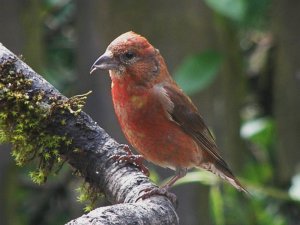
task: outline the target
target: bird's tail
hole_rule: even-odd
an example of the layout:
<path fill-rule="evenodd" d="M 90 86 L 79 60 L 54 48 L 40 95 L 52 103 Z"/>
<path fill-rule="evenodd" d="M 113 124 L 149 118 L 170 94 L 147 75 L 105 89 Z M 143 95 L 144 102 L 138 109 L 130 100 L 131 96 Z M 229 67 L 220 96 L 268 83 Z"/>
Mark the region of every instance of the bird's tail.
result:
<path fill-rule="evenodd" d="M 213 162 L 215 163 L 210 162 L 202 164 L 201 165 L 200 167 L 211 172 L 216 175 L 225 180 L 233 186 L 238 190 L 243 192 L 250 196 L 250 194 L 245 187 L 243 187 L 236 177 L 233 174 L 224 161 L 220 162 L 218 161 Z"/>

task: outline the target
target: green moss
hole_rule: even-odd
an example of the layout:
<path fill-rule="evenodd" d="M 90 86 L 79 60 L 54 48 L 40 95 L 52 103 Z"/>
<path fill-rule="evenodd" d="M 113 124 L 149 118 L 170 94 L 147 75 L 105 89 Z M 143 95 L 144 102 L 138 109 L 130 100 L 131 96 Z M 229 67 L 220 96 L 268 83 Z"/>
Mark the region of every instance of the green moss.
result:
<path fill-rule="evenodd" d="M 66 100 L 59 100 L 55 98 L 55 97 L 51 99 L 53 102 L 51 105 L 51 111 L 60 110 L 61 114 L 65 113 L 66 110 L 72 114 L 77 115 L 80 113 L 84 105 L 88 95 L 93 92 L 91 91 L 81 95 L 77 95 L 70 98 Z M 64 125 L 65 125 L 66 121 L 62 119 L 61 124 Z"/>
<path fill-rule="evenodd" d="M 48 107 L 43 103 L 45 96 L 44 91 L 36 92 L 28 92 L 32 85 L 32 80 L 28 80 L 20 73 L 14 72 L 13 63 L 0 68 L 0 143 L 7 142 L 12 143 L 12 153 L 17 165 L 22 166 L 32 160 L 37 161 L 37 167 L 36 171 L 30 172 L 30 176 L 34 182 L 39 184 L 45 182 L 47 177 L 54 167 L 61 167 L 62 160 L 60 152 L 71 146 L 72 140 L 66 136 L 54 135 L 49 128 L 53 113 L 56 109 L 63 113 L 67 110 L 73 114 L 77 115 L 81 110 L 87 95 L 76 96 L 66 100 L 59 100 L 55 97 L 46 101 L 52 103 Z M 62 119 L 61 124 L 66 126 L 66 121 Z"/>
<path fill-rule="evenodd" d="M 79 194 L 77 198 L 77 201 L 81 202 L 79 203 L 84 203 L 85 205 L 84 211 L 87 212 L 91 211 L 94 208 L 97 201 L 102 195 L 101 191 L 96 188 L 92 186 L 88 183 L 85 183 L 78 188 L 76 190 Z"/>
<path fill-rule="evenodd" d="M 0 138 L 1 142 L 10 142 L 12 145 L 12 153 L 17 165 L 21 166 L 30 161 L 37 158 L 39 159 L 39 164 L 36 172 L 30 172 L 30 176 L 34 182 L 39 183 L 39 184 L 45 181 L 55 162 L 59 162 L 59 158 L 57 152 L 58 147 L 64 144 L 65 140 L 63 137 L 53 135 L 47 132 L 47 112 L 45 108 L 41 107 L 41 101 L 44 96 L 43 92 L 30 95 L 25 91 L 30 88 L 32 81 L 25 79 L 22 74 L 15 74 L 14 71 L 8 71 L 6 76 L 2 75 L 0 79 L 0 85 L 1 89 L 0 94 L 0 102 L 2 103 L 0 111 Z"/>
<path fill-rule="evenodd" d="M 26 79 L 23 74 L 14 72 L 13 63 L 4 67 L 0 67 L 0 143 L 7 142 L 12 144 L 12 154 L 18 166 L 22 166 L 26 164 L 30 161 L 35 161 L 37 165 L 36 170 L 28 173 L 32 181 L 38 184 L 42 184 L 46 181 L 49 174 L 53 171 L 58 171 L 62 166 L 65 161 L 60 153 L 68 151 L 80 152 L 80 149 L 72 147 L 72 140 L 66 136 L 57 135 L 52 132 L 55 129 L 51 123 L 58 118 L 53 115 L 70 113 L 76 116 L 80 113 L 87 97 L 91 92 L 66 99 L 59 96 L 53 96 L 49 99 L 45 99 L 46 97 L 44 91 L 30 91 L 32 86 L 32 80 Z M 89 185 L 85 184 L 79 197 L 80 201 L 87 203 L 85 210 L 91 210 L 100 192 Z M 56 122 L 55 124 L 67 125 L 66 118 Z"/>

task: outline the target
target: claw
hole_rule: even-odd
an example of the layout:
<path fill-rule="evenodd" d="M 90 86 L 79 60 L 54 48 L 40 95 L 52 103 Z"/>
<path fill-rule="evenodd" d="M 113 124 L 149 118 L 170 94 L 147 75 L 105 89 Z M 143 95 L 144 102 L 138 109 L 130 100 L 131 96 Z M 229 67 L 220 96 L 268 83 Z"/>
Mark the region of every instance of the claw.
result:
<path fill-rule="evenodd" d="M 136 199 L 136 202 L 141 199 L 143 200 L 155 195 L 158 195 L 165 196 L 171 201 L 173 205 L 177 206 L 177 198 L 175 194 L 168 192 L 168 189 L 163 187 L 159 188 L 160 187 L 156 187 L 152 188 L 148 188 L 144 189 L 138 193 L 144 192 L 143 194 Z"/>
<path fill-rule="evenodd" d="M 124 155 L 116 154 L 117 155 L 113 155 L 108 159 L 112 159 L 118 162 L 123 163 L 121 162 L 132 164 L 136 166 L 142 173 L 148 177 L 149 177 L 150 174 L 148 169 L 147 167 L 143 165 L 144 157 L 141 155 L 134 155 L 131 151 L 128 145 L 121 145 L 120 148 L 121 148 L 128 154 Z"/>
<path fill-rule="evenodd" d="M 128 155 L 132 155 L 133 154 L 128 145 L 124 144 L 119 144 L 121 145 L 117 148 L 120 148 L 125 151 Z"/>

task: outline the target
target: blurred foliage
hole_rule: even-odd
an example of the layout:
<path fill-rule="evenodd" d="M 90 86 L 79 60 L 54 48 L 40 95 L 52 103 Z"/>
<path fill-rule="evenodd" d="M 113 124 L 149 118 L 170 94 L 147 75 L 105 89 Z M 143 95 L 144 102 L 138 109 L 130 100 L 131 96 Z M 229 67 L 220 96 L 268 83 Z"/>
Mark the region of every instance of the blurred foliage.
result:
<path fill-rule="evenodd" d="M 260 100 L 270 96 L 260 96 L 269 92 L 262 91 L 257 82 L 265 71 L 272 46 L 272 38 L 269 32 L 269 7 L 272 0 L 255 0 L 251 1 L 241 0 L 205 0 L 206 4 L 212 9 L 216 16 L 218 22 L 222 20 L 228 21 L 238 35 L 244 63 L 243 68 L 246 72 L 248 85 L 247 101 L 242 110 L 241 118 L 243 118 L 240 128 L 240 134 L 247 144 L 252 156 L 248 160 L 239 174 L 247 179 L 241 179 L 242 183 L 249 189 L 251 196 L 243 196 L 227 184 L 220 186 L 219 180 L 212 175 L 202 171 L 189 172 L 187 176 L 178 181 L 175 185 L 181 185 L 194 182 L 199 182 L 206 185 L 211 185 L 210 194 L 210 200 L 212 217 L 215 225 L 236 224 L 250 225 L 254 224 L 261 225 L 269 224 L 280 225 L 290 224 L 291 218 L 287 211 L 295 209 L 299 212 L 300 200 L 300 177 L 297 173 L 293 178 L 289 189 L 282 189 L 276 185 L 276 155 L 275 148 L 277 139 L 276 134 L 276 125 L 269 105 Z M 179 66 L 175 74 L 175 78 L 181 87 L 189 94 L 194 94 L 208 88 L 214 81 L 219 72 L 222 61 L 221 52 L 212 52 L 208 49 L 207 52 L 196 55 L 187 56 Z"/>
<path fill-rule="evenodd" d="M 211 84 L 215 79 L 219 69 L 222 62 L 222 58 L 220 53 L 212 51 L 207 51 L 200 54 L 187 57 L 182 63 L 179 68 L 175 72 L 174 77 L 177 82 L 182 89 L 188 94 L 193 94 L 203 89 Z"/>
<path fill-rule="evenodd" d="M 9 208 L 11 208 L 10 213 L 11 214 L 10 218 L 12 219 L 9 224 L 17 225 L 20 224 L 43 224 L 47 225 L 54 224 L 62 224 L 70 219 L 73 215 L 73 207 L 69 207 L 73 204 L 74 187 L 71 185 L 78 185 L 68 169 L 64 167 L 58 176 L 50 177 L 47 183 L 43 185 L 38 185 L 31 182 L 28 178 L 28 173 L 35 168 L 32 166 L 27 166 L 20 170 L 17 177 L 11 177 L 10 185 L 8 195 L 14 200 L 10 202 Z"/>
<path fill-rule="evenodd" d="M 289 194 L 293 200 L 294 199 L 300 201 L 300 174 L 296 174 L 292 179 L 292 184 L 289 190 Z"/>
<path fill-rule="evenodd" d="M 262 118 L 253 119 L 249 120 L 242 124 L 241 129 L 241 137 L 252 142 L 253 143 L 259 146 L 259 148 L 265 151 L 269 151 L 271 150 L 275 140 L 275 122 L 270 118 L 260 117 Z"/>
<path fill-rule="evenodd" d="M 71 91 L 72 83 L 75 79 L 74 75 L 75 63 L 75 45 L 76 41 L 75 34 L 75 23 L 75 2 L 71 0 L 45 0 L 43 5 L 45 9 L 44 20 L 44 31 L 45 35 L 44 38 L 46 43 L 46 61 L 44 70 L 43 74 L 47 80 L 64 93 Z"/>
<path fill-rule="evenodd" d="M 253 27 L 258 28 L 266 25 L 268 12 L 268 8 L 272 0 L 253 0 L 249 1 L 245 0 L 205 0 L 206 4 L 216 13 L 225 17 L 233 21 L 240 27 L 244 26 L 249 27 Z"/>
<path fill-rule="evenodd" d="M 218 225 L 223 225 L 227 224 L 225 223 L 226 219 L 225 220 L 224 206 L 224 202 L 221 191 L 220 191 L 219 187 L 215 186 L 212 186 L 210 192 L 211 205 L 211 209 L 215 224 Z"/>
<path fill-rule="evenodd" d="M 221 14 L 224 15 L 224 16 L 237 21 L 242 21 L 244 18 L 246 13 L 247 1 L 245 0 L 205 0 L 205 1 L 207 4 L 209 6 L 216 12 Z"/>
<path fill-rule="evenodd" d="M 250 155 L 239 175 L 245 178 L 240 180 L 249 190 L 252 196 L 248 197 L 244 196 L 228 185 L 221 183 L 217 177 L 201 170 L 191 172 L 177 182 L 176 185 L 183 185 L 196 182 L 210 186 L 210 204 L 213 221 L 215 225 L 236 224 L 251 225 L 255 224 L 260 225 L 270 224 L 275 225 L 284 225 L 289 224 L 290 218 L 289 212 L 296 208 L 299 212 L 300 202 L 300 175 L 295 173 L 290 186 L 286 190 L 276 183 L 276 170 L 275 148 L 277 139 L 276 134 L 276 123 L 269 105 L 264 103 L 263 99 L 270 96 L 264 96 L 267 92 L 262 92 L 258 84 L 265 69 L 272 47 L 272 35 L 269 30 L 270 24 L 269 8 L 273 0 L 203 0 L 213 12 L 216 22 L 223 19 L 231 25 L 239 38 L 239 47 L 243 57 L 243 66 L 246 76 L 248 89 L 245 104 L 241 110 L 240 134 L 250 151 Z M 9 186 L 11 196 L 15 195 L 15 200 L 11 204 L 10 209 L 18 212 L 18 218 L 13 220 L 11 224 L 61 224 L 74 215 L 72 211 L 74 186 L 78 185 L 76 181 L 70 179 L 65 167 L 61 176 L 50 178 L 54 183 L 38 186 L 28 182 L 28 172 L 33 168 L 25 168 L 20 177 Z M 43 0 L 43 20 L 46 62 L 44 64 L 43 73 L 48 81 L 61 91 L 65 93 L 70 91 L 74 81 L 76 36 L 75 31 L 75 13 L 76 1 L 70 0 Z M 223 63 L 226 56 L 220 51 L 205 49 L 207 50 L 194 55 L 188 55 L 177 68 L 174 75 L 177 82 L 188 94 L 192 95 L 205 90 L 217 80 Z M 151 179 L 155 181 L 159 180 L 159 175 L 151 171 Z M 16 183 L 19 183 L 19 188 L 15 192 Z M 80 196 L 81 200 L 85 200 L 85 196 Z M 47 198 L 46 192 L 50 193 Z"/>

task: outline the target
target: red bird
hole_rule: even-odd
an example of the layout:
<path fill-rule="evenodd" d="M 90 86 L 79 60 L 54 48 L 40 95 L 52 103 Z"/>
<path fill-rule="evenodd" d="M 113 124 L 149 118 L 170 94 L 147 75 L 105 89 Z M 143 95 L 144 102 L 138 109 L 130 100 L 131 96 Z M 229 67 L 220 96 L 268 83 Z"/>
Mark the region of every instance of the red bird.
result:
<path fill-rule="evenodd" d="M 107 48 L 104 54 L 98 58 L 91 68 L 91 73 L 98 69 L 108 70 L 112 81 L 112 95 L 115 112 L 124 133 L 131 145 L 148 160 L 162 167 L 167 167 L 176 171 L 175 176 L 162 187 L 165 191 L 172 186 L 177 180 L 186 175 L 188 169 L 195 167 L 207 170 L 226 180 L 236 188 L 247 193 L 246 189 L 240 184 L 231 171 L 226 163 L 220 155 L 214 139 L 195 106 L 187 95 L 185 95 L 172 78 L 169 73 L 165 62 L 159 51 L 152 46 L 145 38 L 133 32 L 128 32 L 121 35 L 113 41 Z"/>

